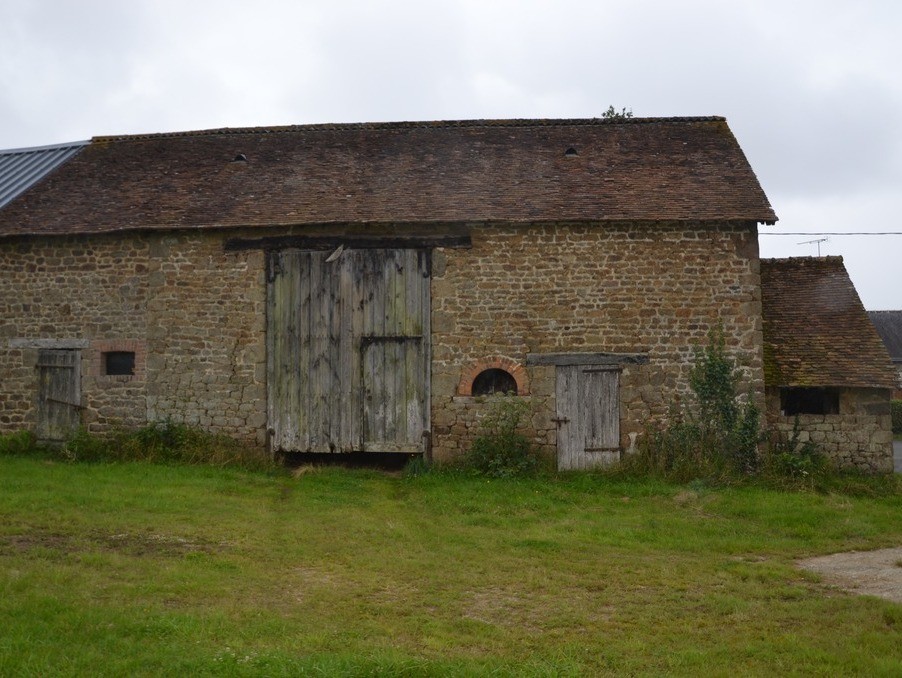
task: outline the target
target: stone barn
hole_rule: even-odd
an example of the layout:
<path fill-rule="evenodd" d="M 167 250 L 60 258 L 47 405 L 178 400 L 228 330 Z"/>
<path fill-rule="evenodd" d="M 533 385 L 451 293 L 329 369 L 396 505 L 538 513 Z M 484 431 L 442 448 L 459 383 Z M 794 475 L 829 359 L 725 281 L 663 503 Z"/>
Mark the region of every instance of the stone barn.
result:
<path fill-rule="evenodd" d="M 888 353 L 862 304 L 845 268 L 842 257 L 802 257 L 783 259 L 763 259 L 761 264 L 764 328 L 764 354 L 767 420 L 771 428 L 789 437 L 798 420 L 801 441 L 812 440 L 839 466 L 856 468 L 870 472 L 893 472 L 893 462 L 890 399 L 896 376 Z"/>
<path fill-rule="evenodd" d="M 513 120 L 291 126 L 95 138 L 22 177 L 0 212 L 0 432 L 29 428 L 45 439 L 62 439 L 77 425 L 96 431 L 169 419 L 228 434 L 272 453 L 400 452 L 449 459 L 466 449 L 495 393 L 510 390 L 530 406 L 526 430 L 564 468 L 584 468 L 619 458 L 650 420 L 665 418 L 673 403 L 686 396 L 693 349 L 720 325 L 748 389 L 764 396 L 761 294 L 757 226 L 776 222 L 775 214 L 724 118 Z"/>

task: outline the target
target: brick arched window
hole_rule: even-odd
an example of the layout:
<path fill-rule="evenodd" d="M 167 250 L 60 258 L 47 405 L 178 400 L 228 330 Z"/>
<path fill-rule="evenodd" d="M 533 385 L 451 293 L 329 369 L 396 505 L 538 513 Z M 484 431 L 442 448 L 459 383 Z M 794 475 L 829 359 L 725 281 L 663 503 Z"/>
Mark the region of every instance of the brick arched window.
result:
<path fill-rule="evenodd" d="M 524 367 L 516 361 L 503 356 L 491 356 L 478 360 L 462 372 L 457 391 L 460 396 L 474 396 L 474 382 L 477 387 L 476 395 L 495 392 L 504 392 L 508 390 L 514 390 L 517 395 L 527 395 L 529 391 L 528 376 Z M 509 389 L 510 384 L 516 387 Z M 503 376 L 498 371 L 505 373 Z"/>

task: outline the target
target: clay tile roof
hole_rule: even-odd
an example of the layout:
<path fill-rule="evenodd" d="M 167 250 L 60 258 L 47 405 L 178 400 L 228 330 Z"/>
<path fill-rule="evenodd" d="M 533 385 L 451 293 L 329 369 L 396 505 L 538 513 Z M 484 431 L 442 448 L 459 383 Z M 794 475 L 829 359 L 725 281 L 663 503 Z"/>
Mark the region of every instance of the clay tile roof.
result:
<path fill-rule="evenodd" d="M 10 202 L 51 173 L 80 151 L 89 142 L 80 141 L 49 146 L 0 150 L 0 208 Z"/>
<path fill-rule="evenodd" d="M 888 310 L 884 311 L 869 311 L 868 314 L 870 318 L 888 351 L 893 362 L 902 362 L 902 310 Z"/>
<path fill-rule="evenodd" d="M 511 120 L 313 125 L 96 138 L 56 173 L 0 211 L 0 235 L 90 233 L 148 229 L 207 228 L 298 224 L 500 222 L 631 220 L 753 221 L 771 223 L 777 219 L 747 160 L 723 117 L 607 120 Z"/>
<path fill-rule="evenodd" d="M 761 270 L 765 381 L 767 386 L 825 386 L 895 388 L 895 373 L 886 350 L 866 312 L 844 266 L 842 257 L 802 257 L 783 259 L 761 259 Z"/>

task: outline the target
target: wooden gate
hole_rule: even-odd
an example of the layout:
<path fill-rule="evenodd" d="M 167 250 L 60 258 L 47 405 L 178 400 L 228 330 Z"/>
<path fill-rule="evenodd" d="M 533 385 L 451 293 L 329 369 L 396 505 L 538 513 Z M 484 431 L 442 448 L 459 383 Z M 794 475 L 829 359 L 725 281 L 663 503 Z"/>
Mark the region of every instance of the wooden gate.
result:
<path fill-rule="evenodd" d="M 268 413 L 271 450 L 285 452 L 424 452 L 428 418 L 429 254 L 423 249 L 349 249 L 336 255 L 319 251 L 288 250 L 270 253 L 268 263 Z"/>
<path fill-rule="evenodd" d="M 619 369 L 609 367 L 577 366 L 558 366 L 556 370 L 557 446 L 558 466 L 560 470 L 593 468 L 619 460 Z"/>
<path fill-rule="evenodd" d="M 57 442 L 66 440 L 80 425 L 81 396 L 80 381 L 80 351 L 68 349 L 39 349 L 37 365 L 38 387 L 37 420 L 35 434 L 39 441 Z"/>

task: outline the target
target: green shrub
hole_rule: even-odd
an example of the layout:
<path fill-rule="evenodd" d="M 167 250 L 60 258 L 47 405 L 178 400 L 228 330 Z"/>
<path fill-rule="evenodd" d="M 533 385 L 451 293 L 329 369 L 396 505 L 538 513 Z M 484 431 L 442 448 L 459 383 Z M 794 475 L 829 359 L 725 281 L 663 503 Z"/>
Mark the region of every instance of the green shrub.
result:
<path fill-rule="evenodd" d="M 891 403 L 892 429 L 893 433 L 897 435 L 902 434 L 902 400 L 893 400 Z"/>
<path fill-rule="evenodd" d="M 622 467 L 629 472 L 655 475 L 682 483 L 695 478 L 723 478 L 733 475 L 754 475 L 761 467 L 758 446 L 761 440 L 760 412 L 752 401 L 742 402 L 736 392 L 740 375 L 726 352 L 724 335 L 721 328 L 709 333 L 709 341 L 705 347 L 697 349 L 689 380 L 695 398 L 691 406 L 683 409 L 674 408 L 666 426 L 661 428 L 649 428 L 641 438 L 637 452 L 624 460 Z"/>
<path fill-rule="evenodd" d="M 522 420 L 528 412 L 527 402 L 512 395 L 494 396 L 489 411 L 482 422 L 480 434 L 474 441 L 461 463 L 464 468 L 473 472 L 491 477 L 506 477 L 531 474 L 537 470 L 539 465 L 538 455 L 531 441 L 524 435 L 518 431 Z"/>

